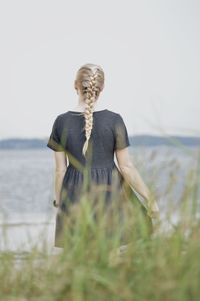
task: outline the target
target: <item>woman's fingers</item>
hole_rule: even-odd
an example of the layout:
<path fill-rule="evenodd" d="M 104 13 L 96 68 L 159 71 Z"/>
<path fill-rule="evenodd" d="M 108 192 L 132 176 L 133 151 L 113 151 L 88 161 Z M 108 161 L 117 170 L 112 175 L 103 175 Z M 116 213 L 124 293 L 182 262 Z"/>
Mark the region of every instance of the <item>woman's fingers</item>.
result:
<path fill-rule="evenodd" d="M 156 208 L 154 209 L 150 208 L 147 210 L 147 214 L 152 218 L 159 218 L 160 216 L 160 211 Z"/>

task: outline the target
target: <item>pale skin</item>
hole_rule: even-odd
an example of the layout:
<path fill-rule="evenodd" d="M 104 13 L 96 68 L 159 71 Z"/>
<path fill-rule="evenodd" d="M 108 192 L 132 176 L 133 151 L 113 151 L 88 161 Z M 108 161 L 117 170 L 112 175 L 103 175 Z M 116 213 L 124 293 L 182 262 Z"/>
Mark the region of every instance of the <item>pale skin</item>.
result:
<path fill-rule="evenodd" d="M 130 155 L 128 147 L 119 150 L 115 150 L 115 154 L 117 161 L 118 167 L 120 172 L 131 188 L 140 194 L 144 198 L 145 202 L 145 206 L 148 210 L 149 215 L 153 218 L 159 218 L 159 209 L 157 203 L 153 198 L 149 189 L 144 182 L 133 162 Z M 55 182 L 55 198 L 58 206 L 60 202 L 60 195 L 62 183 L 68 164 L 68 160 L 67 156 L 65 152 L 58 152 L 54 151 L 55 163 L 55 178 L 54 176 Z M 75 87 L 79 96 L 79 101 L 78 106 L 74 109 L 77 111 L 83 111 L 85 105 L 81 95 L 79 89 L 76 88 L 76 82 Z"/>

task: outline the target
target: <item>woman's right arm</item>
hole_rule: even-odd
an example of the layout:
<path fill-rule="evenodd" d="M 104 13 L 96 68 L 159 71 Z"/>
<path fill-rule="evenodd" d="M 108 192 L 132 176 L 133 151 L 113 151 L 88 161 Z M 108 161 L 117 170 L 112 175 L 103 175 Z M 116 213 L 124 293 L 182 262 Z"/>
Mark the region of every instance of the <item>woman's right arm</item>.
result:
<path fill-rule="evenodd" d="M 159 211 L 159 209 L 157 203 L 153 198 L 149 189 L 144 182 L 138 171 L 131 160 L 129 152 L 128 147 L 126 147 L 122 149 L 116 149 L 115 152 L 117 160 L 118 165 L 121 173 L 124 178 L 130 186 L 131 188 L 135 190 L 145 199 L 146 203 L 146 208 L 150 210 L 151 212 L 152 217 L 158 217 Z"/>

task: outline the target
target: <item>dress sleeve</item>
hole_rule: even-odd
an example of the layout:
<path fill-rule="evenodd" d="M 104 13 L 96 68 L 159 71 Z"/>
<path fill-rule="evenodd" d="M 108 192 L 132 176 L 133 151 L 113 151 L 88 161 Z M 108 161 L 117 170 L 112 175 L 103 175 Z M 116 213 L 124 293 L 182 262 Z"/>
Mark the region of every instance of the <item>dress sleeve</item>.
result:
<path fill-rule="evenodd" d="M 114 131 L 115 141 L 114 150 L 118 149 L 122 149 L 128 146 L 130 146 L 130 143 L 126 126 L 123 119 L 120 114 L 117 114 L 117 118 L 116 116 L 114 126 Z"/>
<path fill-rule="evenodd" d="M 47 148 L 48 147 L 53 150 L 58 152 L 60 151 L 64 151 L 64 149 L 61 143 L 60 133 L 59 129 L 58 125 L 59 127 L 59 116 L 57 116 L 53 124 L 50 136 L 49 137 L 47 144 Z"/>

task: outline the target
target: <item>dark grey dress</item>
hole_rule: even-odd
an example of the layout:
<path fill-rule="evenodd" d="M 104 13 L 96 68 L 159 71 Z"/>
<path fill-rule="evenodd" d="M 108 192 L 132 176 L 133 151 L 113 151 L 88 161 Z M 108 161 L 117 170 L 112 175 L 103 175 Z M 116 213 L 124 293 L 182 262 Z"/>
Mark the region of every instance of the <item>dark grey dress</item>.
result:
<path fill-rule="evenodd" d="M 47 145 L 50 148 L 55 151 L 63 151 L 67 154 L 69 161 L 62 185 L 61 192 L 61 198 L 60 207 L 56 217 L 55 242 L 55 247 L 63 247 L 63 231 L 64 215 L 68 213 L 69 206 L 79 201 L 82 194 L 82 189 L 86 187 L 91 188 L 92 186 L 107 187 L 104 191 L 104 196 L 105 204 L 107 204 L 117 197 L 122 197 L 123 193 L 122 186 L 124 180 L 114 162 L 114 151 L 117 149 L 122 149 L 130 145 L 126 127 L 120 114 L 114 112 L 107 109 L 93 112 L 93 127 L 89 143 L 88 150 L 86 153 L 86 159 L 82 154 L 82 149 L 85 139 L 85 134 L 84 127 L 85 123 L 84 116 L 75 111 L 68 111 L 57 116 L 53 124 L 52 130 Z M 88 170 L 86 186 L 84 185 L 84 176 Z M 113 183 L 115 183 L 115 189 L 110 189 Z M 100 193 L 95 194 L 99 196 Z"/>

